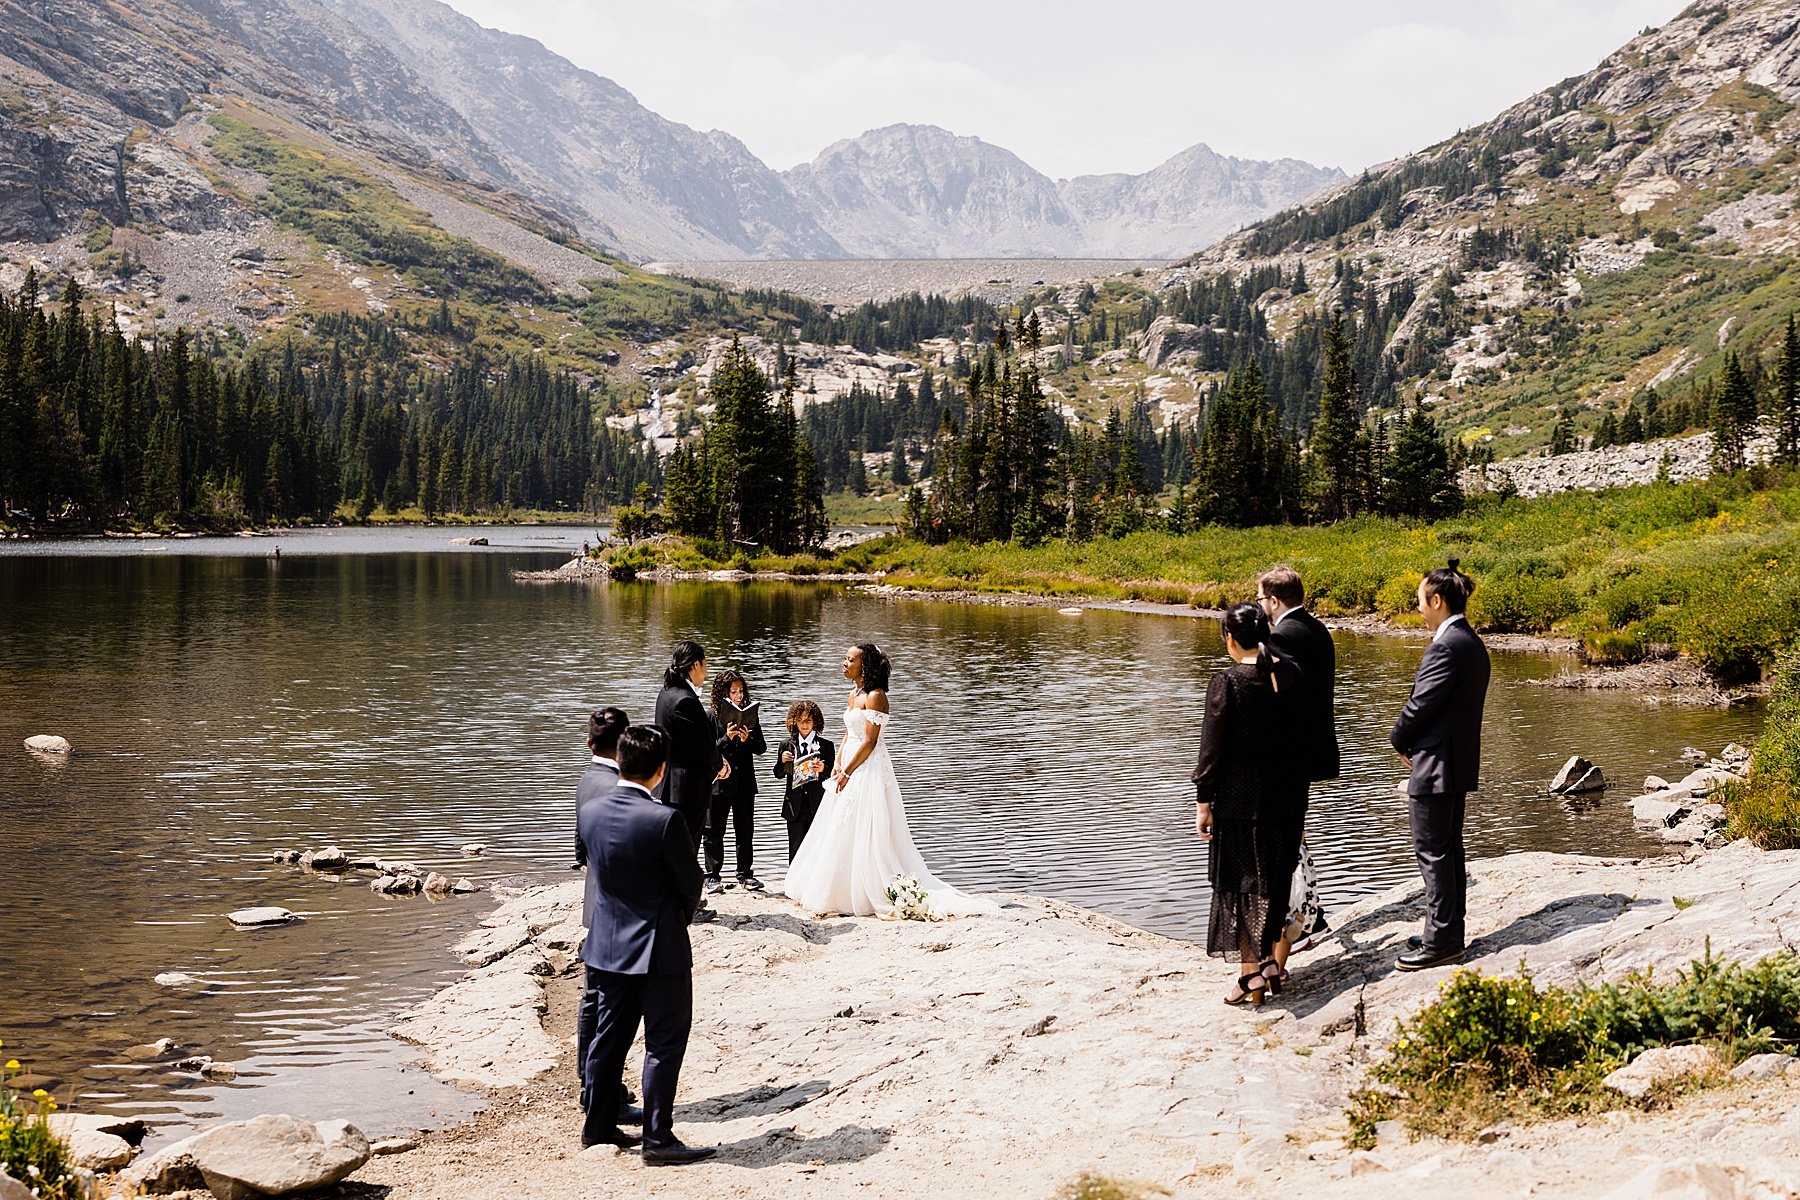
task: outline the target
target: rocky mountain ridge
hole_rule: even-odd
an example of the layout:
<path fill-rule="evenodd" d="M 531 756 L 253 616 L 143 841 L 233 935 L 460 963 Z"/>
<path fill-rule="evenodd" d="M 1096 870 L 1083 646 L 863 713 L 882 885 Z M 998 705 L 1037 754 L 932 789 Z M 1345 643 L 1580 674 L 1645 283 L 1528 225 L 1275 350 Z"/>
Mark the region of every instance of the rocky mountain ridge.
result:
<path fill-rule="evenodd" d="M 1415 299 L 1382 334 L 1401 403 L 1420 397 L 1472 439 L 1492 440 L 1502 455 L 1542 445 L 1559 411 L 1572 410 L 1585 430 L 1647 387 L 1679 388 L 1714 375 L 1725 353 L 1761 355 L 1800 299 L 1788 285 L 1800 240 L 1800 9 L 1779 0 L 1706 0 L 1634 38 L 1591 70 L 1539 93 L 1444 143 L 1370 170 L 1325 194 L 1226 238 L 1163 275 L 1165 290 L 1224 275 L 1240 280 L 1266 268 L 1304 269 L 1311 294 L 1271 288 L 1257 302 L 1277 329 L 1305 310 L 1366 309 L 1368 298 L 1406 290 Z"/>
<path fill-rule="evenodd" d="M 113 225 L 140 223 L 192 232 L 214 227 L 231 206 L 202 170 L 194 175 L 163 151 L 175 121 L 202 99 L 240 98 L 333 144 L 409 171 L 438 175 L 523 201 L 529 223 L 565 232 L 625 258 L 692 259 L 1086 255 L 1186 252 L 1336 176 L 1299 164 L 1204 162 L 1198 171 L 1159 167 L 1156 203 L 1095 213 L 1135 185 L 1108 178 L 1082 190 L 1079 219 L 1062 188 L 1003 150 L 936 130 L 917 130 L 910 153 L 872 134 L 832 148 L 811 166 L 780 176 L 727 133 L 697 131 L 654 114 L 614 82 L 577 66 L 533 40 L 487 29 L 436 0 L 137 0 L 127 7 L 88 0 L 10 1 L 0 10 L 0 240 L 48 241 L 68 233 L 91 212 Z M 177 204 L 151 201 L 170 173 L 184 178 Z"/>

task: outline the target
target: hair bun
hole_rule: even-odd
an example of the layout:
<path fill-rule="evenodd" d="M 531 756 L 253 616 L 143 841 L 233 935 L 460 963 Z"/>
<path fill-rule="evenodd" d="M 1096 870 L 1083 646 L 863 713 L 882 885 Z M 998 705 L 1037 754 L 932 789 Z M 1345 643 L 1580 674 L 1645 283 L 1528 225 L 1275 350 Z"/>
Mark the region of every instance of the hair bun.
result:
<path fill-rule="evenodd" d="M 1460 560 L 1457 556 L 1448 557 L 1447 564 L 1449 569 L 1454 572 L 1459 570 L 1460 566 Z"/>

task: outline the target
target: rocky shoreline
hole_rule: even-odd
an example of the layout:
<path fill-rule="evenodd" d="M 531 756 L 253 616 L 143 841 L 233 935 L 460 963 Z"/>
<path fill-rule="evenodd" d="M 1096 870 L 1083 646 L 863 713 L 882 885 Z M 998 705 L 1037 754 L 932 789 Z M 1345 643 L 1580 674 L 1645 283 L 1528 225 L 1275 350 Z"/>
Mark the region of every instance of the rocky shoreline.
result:
<path fill-rule="evenodd" d="M 1660 1192 L 1652 1181 L 1616 1195 L 1800 1196 L 1795 1163 L 1770 1160 L 1769 1119 L 1800 1138 L 1800 1081 L 1791 1075 L 1735 1082 L 1685 1103 L 1523 1128 L 1501 1128 L 1472 1145 L 1386 1139 L 1373 1154 L 1344 1148 L 1343 1101 L 1401 1018 L 1434 996 L 1446 973 L 1396 974 L 1391 960 L 1421 919 L 1422 890 L 1402 885 L 1341 912 L 1325 945 L 1297 959 L 1289 993 L 1258 1010 L 1221 1005 L 1229 971 L 1187 942 L 1156 936 L 1058 901 L 1010 896 L 996 918 L 927 923 L 811 917 L 781 897 L 726 893 L 718 922 L 695 929 L 697 1014 L 676 1123 L 687 1138 L 722 1146 L 715 1163 L 653 1174 L 633 1156 L 580 1148 L 569 1047 L 578 977 L 579 886 L 570 881 L 509 899 L 459 946 L 471 974 L 408 1014 L 396 1032 L 424 1046 L 437 1073 L 494 1090 L 494 1104 L 473 1124 L 428 1138 L 416 1152 L 374 1160 L 357 1176 L 402 1198 L 556 1196 L 594 1188 L 684 1196 L 894 1195 L 1051 1197 L 1084 1172 L 1144 1182 L 1179 1196 L 1225 1196 L 1274 1185 L 1348 1196 L 1502 1196 L 1546 1189 L 1568 1195 L 1608 1195 L 1629 1177 L 1716 1175 L 1764 1191 Z M 1634 860 L 1527 853 L 1472 864 L 1470 967 L 1510 975 L 1523 963 L 1543 982 L 1615 980 L 1631 970 L 1671 971 L 1707 951 L 1745 961 L 1800 947 L 1800 851 L 1765 853 L 1738 842 L 1720 850 Z"/>

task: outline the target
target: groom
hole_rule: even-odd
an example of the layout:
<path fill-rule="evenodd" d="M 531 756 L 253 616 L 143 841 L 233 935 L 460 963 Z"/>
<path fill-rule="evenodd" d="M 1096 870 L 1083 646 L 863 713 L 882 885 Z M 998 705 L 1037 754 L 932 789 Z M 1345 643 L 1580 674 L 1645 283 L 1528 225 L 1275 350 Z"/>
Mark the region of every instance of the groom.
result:
<path fill-rule="evenodd" d="M 1418 608 L 1433 637 L 1422 658 L 1410 696 L 1392 730 L 1390 741 L 1409 770 L 1409 817 L 1416 856 L 1426 889 L 1426 917 L 1423 935 L 1409 940 L 1410 949 L 1396 960 L 1397 970 L 1414 971 L 1462 961 L 1465 951 L 1466 871 L 1463 833 L 1467 794 L 1478 786 L 1482 716 L 1491 669 L 1486 647 L 1463 616 L 1475 582 L 1459 570 L 1458 559 L 1450 558 L 1447 566 L 1427 573 L 1417 591 Z"/>

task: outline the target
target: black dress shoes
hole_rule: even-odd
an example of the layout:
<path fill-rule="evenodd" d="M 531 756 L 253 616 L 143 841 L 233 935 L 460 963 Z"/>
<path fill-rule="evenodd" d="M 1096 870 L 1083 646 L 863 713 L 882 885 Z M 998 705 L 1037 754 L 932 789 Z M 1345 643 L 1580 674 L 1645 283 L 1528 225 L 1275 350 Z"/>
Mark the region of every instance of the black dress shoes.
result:
<path fill-rule="evenodd" d="M 616 1127 L 598 1134 L 591 1135 L 584 1130 L 582 1137 L 582 1144 L 584 1148 L 600 1145 L 610 1145 L 623 1149 L 628 1149 L 638 1146 L 642 1140 L 639 1136 L 627 1133 Z"/>
<path fill-rule="evenodd" d="M 654 1146 L 647 1144 L 642 1147 L 642 1158 L 646 1165 L 685 1165 L 709 1158 L 716 1154 L 716 1147 L 707 1146 L 703 1147 L 690 1146 L 676 1140 L 666 1144 Z"/>
<path fill-rule="evenodd" d="M 1423 940 L 1421 936 L 1417 935 L 1408 936 L 1407 943 L 1409 950 L 1417 950 L 1423 947 Z"/>
<path fill-rule="evenodd" d="M 642 1126 L 644 1122 L 644 1112 L 641 1107 L 627 1104 L 621 1107 L 617 1118 L 620 1125 L 633 1125 Z"/>
<path fill-rule="evenodd" d="M 1465 951 L 1461 949 L 1441 951 L 1420 947 L 1400 955 L 1395 962 L 1396 969 L 1404 972 L 1425 970 L 1440 966 L 1461 963 L 1465 957 Z"/>

